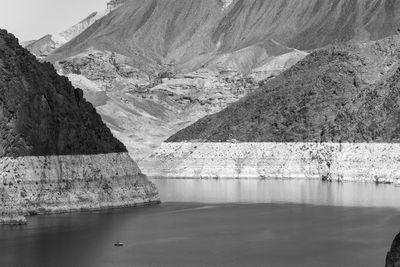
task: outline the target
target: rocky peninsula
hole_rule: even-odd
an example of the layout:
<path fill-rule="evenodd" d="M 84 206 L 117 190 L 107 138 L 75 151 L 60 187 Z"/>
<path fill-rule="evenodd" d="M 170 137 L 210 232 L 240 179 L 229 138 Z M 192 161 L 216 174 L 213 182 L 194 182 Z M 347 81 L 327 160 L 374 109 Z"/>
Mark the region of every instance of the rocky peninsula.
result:
<path fill-rule="evenodd" d="M 130 158 L 124 145 L 113 136 L 111 132 L 102 121 L 93 106 L 84 99 L 82 90 L 74 88 L 67 78 L 59 76 L 51 64 L 38 62 L 34 56 L 18 44 L 18 39 L 4 30 L 0 30 L 0 165 L 2 170 L 0 180 L 0 223 L 26 223 L 26 215 L 94 210 L 113 207 L 123 207 L 159 203 L 158 193 L 155 187 L 140 170 L 135 162 Z"/>

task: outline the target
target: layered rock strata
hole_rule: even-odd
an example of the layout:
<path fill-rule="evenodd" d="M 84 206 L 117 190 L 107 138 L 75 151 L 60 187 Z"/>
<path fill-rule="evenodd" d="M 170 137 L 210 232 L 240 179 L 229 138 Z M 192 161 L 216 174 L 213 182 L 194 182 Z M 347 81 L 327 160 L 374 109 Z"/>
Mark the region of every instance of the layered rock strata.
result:
<path fill-rule="evenodd" d="M 146 170 L 149 175 L 156 177 L 185 178 L 210 178 L 233 179 L 237 178 L 260 179 L 320 179 L 330 181 L 353 181 L 383 183 L 400 183 L 400 144 L 368 143 L 233 143 L 163 143 L 148 160 L 142 163 L 142 168 Z"/>
<path fill-rule="evenodd" d="M 158 203 L 159 199 L 155 186 L 147 180 L 146 176 L 142 174 L 135 162 L 129 157 L 128 153 L 112 153 L 108 154 L 84 155 L 52 156 L 33 156 L 10 158 L 11 157 L 0 158 L 0 167 L 2 171 L 0 175 L 1 216 L 0 223 L 26 223 L 26 215 L 61 213 L 76 211 L 85 211 L 134 206 Z"/>

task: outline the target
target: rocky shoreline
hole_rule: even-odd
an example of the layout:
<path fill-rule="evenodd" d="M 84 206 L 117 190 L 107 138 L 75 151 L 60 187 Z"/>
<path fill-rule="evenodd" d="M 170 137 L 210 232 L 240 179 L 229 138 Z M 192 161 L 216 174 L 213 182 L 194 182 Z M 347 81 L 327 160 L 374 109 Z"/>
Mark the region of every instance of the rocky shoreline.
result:
<path fill-rule="evenodd" d="M 165 143 L 147 160 L 140 162 L 141 167 L 150 177 L 177 178 L 231 179 L 320 179 L 328 181 L 344 181 L 400 184 L 400 144 L 378 143 L 233 143 L 188 143 Z"/>
<path fill-rule="evenodd" d="M 0 158 L 0 165 L 3 171 L 1 175 L 0 195 L 2 200 L 2 205 L 0 209 L 0 224 L 25 224 L 27 215 L 50 214 L 83 211 L 92 211 L 113 208 L 118 208 L 158 204 L 160 201 L 156 187 L 142 173 L 134 161 L 126 153 L 118 153 L 87 155 L 27 157 L 7 158 Z"/>

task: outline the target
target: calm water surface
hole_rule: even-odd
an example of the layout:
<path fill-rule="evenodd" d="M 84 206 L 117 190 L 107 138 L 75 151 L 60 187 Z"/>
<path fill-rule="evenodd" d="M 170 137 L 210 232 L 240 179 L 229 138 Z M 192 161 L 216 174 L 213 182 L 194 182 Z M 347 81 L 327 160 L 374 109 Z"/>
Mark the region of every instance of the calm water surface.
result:
<path fill-rule="evenodd" d="M 27 226 L 0 226 L 0 266 L 375 266 L 384 266 L 385 255 L 395 234 L 400 231 L 400 187 L 389 185 L 324 183 L 309 181 L 169 180 L 155 180 L 165 203 L 155 207 L 126 209 L 103 212 L 31 217 Z M 126 246 L 118 248 L 113 245 L 116 240 L 124 242 Z"/>

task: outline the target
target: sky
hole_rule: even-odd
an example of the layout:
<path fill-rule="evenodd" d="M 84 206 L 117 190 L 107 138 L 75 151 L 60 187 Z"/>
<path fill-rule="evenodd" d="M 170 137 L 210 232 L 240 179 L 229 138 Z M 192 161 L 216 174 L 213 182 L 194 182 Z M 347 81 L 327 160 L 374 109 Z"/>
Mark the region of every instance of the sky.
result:
<path fill-rule="evenodd" d="M 106 10 L 106 4 L 111 0 L 24 0 L 0 0 L 0 27 L 14 34 L 21 41 L 25 41 L 38 39 L 47 34 L 58 33 L 67 29 L 88 16 L 93 12 Z"/>

